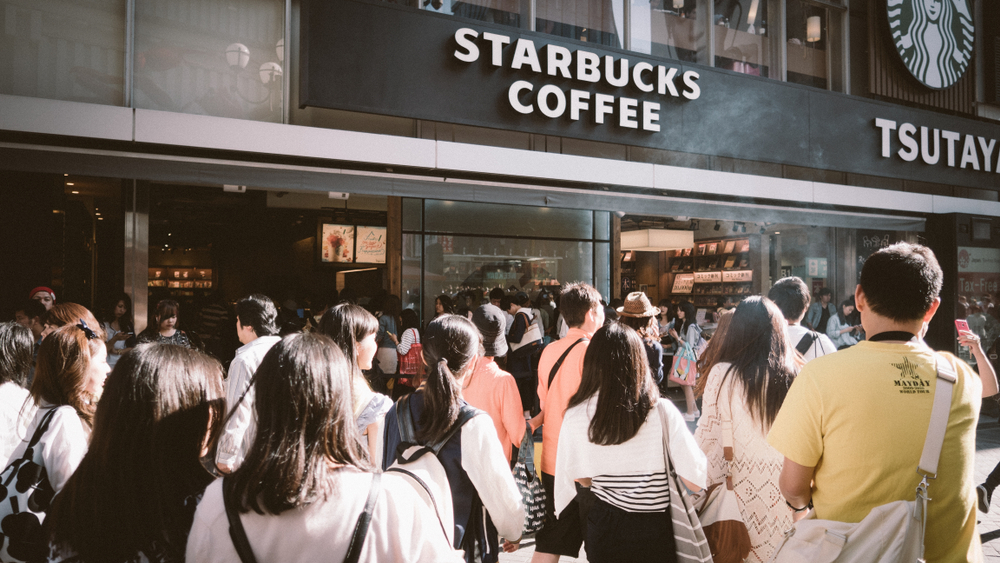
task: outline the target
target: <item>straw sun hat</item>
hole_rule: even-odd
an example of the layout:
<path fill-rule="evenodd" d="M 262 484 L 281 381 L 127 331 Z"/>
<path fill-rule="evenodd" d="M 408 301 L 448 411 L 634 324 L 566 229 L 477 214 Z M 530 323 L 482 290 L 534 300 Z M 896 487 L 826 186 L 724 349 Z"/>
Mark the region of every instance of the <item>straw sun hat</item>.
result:
<path fill-rule="evenodd" d="M 659 314 L 659 309 L 653 306 L 646 295 L 642 291 L 628 294 L 623 306 L 618 308 L 617 312 L 620 316 L 631 317 L 651 317 Z"/>

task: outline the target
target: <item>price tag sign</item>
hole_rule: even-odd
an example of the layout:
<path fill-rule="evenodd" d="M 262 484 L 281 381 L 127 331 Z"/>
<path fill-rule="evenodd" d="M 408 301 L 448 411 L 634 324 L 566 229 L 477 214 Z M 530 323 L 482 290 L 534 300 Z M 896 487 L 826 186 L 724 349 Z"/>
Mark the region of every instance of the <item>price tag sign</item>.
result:
<path fill-rule="evenodd" d="M 717 283 L 722 281 L 722 272 L 696 272 L 694 275 L 694 283 Z"/>
<path fill-rule="evenodd" d="M 751 282 L 753 278 L 753 270 L 744 270 L 742 271 L 728 271 L 722 272 L 722 281 L 727 282 Z"/>

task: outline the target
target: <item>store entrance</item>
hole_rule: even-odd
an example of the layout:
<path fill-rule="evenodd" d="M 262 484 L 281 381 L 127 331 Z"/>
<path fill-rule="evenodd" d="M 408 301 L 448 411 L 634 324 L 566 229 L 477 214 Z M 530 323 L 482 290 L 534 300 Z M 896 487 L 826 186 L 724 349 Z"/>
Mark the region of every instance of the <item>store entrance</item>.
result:
<path fill-rule="evenodd" d="M 202 342 L 203 347 L 225 361 L 239 345 L 228 313 L 236 300 L 253 292 L 269 296 L 280 305 L 280 322 L 286 331 L 300 328 L 339 297 L 349 296 L 363 303 L 388 287 L 385 263 L 386 197 L 350 195 L 347 199 L 332 199 L 325 193 L 305 193 L 252 189 L 230 192 L 218 187 L 163 184 L 152 184 L 149 191 L 148 322 L 151 326 L 159 300 L 174 299 L 179 305 L 178 326 Z"/>

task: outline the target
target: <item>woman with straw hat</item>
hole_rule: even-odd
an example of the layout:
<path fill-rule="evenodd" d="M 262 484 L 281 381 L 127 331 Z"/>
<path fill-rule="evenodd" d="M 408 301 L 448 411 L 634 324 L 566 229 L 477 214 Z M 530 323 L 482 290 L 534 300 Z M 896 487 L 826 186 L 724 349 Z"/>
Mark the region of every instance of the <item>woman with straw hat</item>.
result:
<path fill-rule="evenodd" d="M 659 308 L 652 305 L 645 293 L 641 292 L 631 292 L 627 297 L 623 306 L 617 309 L 619 322 L 636 330 L 642 339 L 648 360 L 651 374 L 658 386 L 662 384 L 663 378 L 663 349 L 659 341 L 659 328 L 656 316 L 660 313 Z"/>

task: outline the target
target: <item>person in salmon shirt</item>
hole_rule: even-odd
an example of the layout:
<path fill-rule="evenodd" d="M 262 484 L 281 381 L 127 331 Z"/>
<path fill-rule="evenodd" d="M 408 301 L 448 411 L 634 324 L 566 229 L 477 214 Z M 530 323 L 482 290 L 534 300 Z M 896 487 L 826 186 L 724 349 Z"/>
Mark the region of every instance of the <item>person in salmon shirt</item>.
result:
<path fill-rule="evenodd" d="M 581 521 L 577 501 L 571 501 L 557 519 L 555 515 L 554 498 L 556 455 L 562 420 L 570 399 L 577 391 L 582 380 L 583 360 L 588 345 L 595 332 L 604 325 L 605 315 L 599 292 L 588 284 L 579 282 L 566 285 L 560 296 L 560 310 L 569 328 L 566 336 L 546 346 L 539 361 L 538 374 L 538 395 L 542 412 L 530 421 L 532 430 L 544 424 L 541 463 L 542 483 L 546 493 L 546 519 L 544 527 L 536 536 L 536 550 L 531 563 L 555 563 L 561 555 L 578 558 L 586 523 Z"/>
<path fill-rule="evenodd" d="M 511 374 L 499 368 L 493 358 L 506 356 L 508 348 L 504 334 L 505 321 L 501 309 L 491 304 L 485 304 L 473 311 L 472 321 L 482 336 L 483 357 L 479 357 L 474 373 L 465 381 L 466 387 L 462 390 L 463 397 L 469 404 L 486 412 L 492 419 L 505 455 L 509 462 L 517 457 L 514 451 L 519 447 L 527 429 L 516 382 Z"/>

